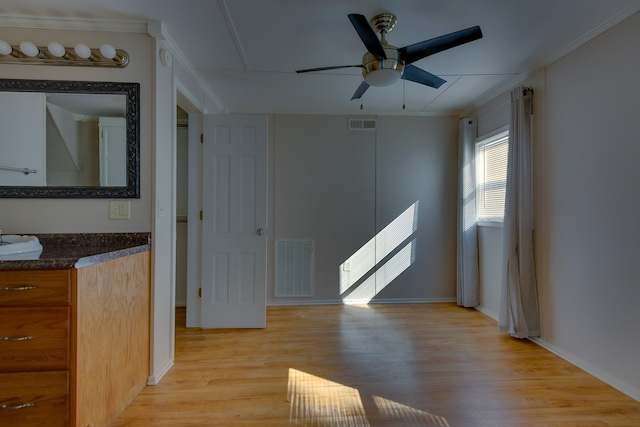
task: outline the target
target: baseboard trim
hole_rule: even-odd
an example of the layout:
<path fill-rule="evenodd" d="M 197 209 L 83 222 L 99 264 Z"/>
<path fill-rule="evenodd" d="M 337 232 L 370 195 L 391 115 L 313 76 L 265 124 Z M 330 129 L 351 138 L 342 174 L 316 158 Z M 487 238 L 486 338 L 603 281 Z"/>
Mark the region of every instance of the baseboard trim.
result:
<path fill-rule="evenodd" d="M 407 298 L 403 299 L 386 299 L 364 300 L 343 300 L 339 299 L 333 300 L 285 300 L 269 301 L 266 306 L 293 306 L 316 305 L 342 305 L 393 304 L 429 303 L 444 303 L 455 302 L 457 298 L 428 298 L 424 299 L 418 298 Z"/>
<path fill-rule="evenodd" d="M 633 399 L 640 402 L 640 390 L 627 384 L 622 383 L 617 379 L 612 377 L 600 369 L 594 367 L 588 363 L 573 355 L 564 351 L 557 347 L 540 338 L 527 338 L 531 341 L 560 357 L 568 362 L 607 384 Z M 498 321 L 498 315 L 492 311 L 488 310 L 481 306 L 477 306 L 476 309 L 486 315 Z"/>
<path fill-rule="evenodd" d="M 494 311 L 489 310 L 484 307 L 479 305 L 480 306 L 473 307 L 477 310 L 481 312 L 491 318 L 497 321 L 499 320 L 499 316 L 498 313 L 492 312 Z"/>
<path fill-rule="evenodd" d="M 147 385 L 152 386 L 153 386 L 157 385 L 167 372 L 173 367 L 174 363 L 174 359 L 170 359 L 160 371 L 158 372 L 149 376 L 148 379 Z"/>
<path fill-rule="evenodd" d="M 529 340 L 537 344 L 598 379 L 609 385 L 622 393 L 639 402 L 640 402 L 640 390 L 628 384 L 622 382 L 618 379 L 597 368 L 575 356 L 540 338 L 529 338 Z"/>

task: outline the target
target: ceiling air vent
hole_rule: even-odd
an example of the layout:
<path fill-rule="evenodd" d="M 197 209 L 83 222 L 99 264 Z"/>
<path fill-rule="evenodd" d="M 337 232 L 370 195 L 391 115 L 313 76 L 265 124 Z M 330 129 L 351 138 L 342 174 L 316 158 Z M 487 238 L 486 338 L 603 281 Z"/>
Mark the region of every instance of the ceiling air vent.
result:
<path fill-rule="evenodd" d="M 377 121 L 374 119 L 350 118 L 349 119 L 349 131 L 375 131 L 377 128 Z"/>

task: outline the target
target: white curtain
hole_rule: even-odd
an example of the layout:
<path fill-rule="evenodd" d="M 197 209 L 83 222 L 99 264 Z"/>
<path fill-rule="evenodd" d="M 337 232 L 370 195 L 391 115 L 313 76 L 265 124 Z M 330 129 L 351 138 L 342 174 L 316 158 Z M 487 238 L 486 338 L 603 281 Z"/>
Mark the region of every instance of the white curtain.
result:
<path fill-rule="evenodd" d="M 504 263 L 503 267 L 501 301 L 499 320 L 499 330 L 512 336 L 520 338 L 540 336 L 538 307 L 533 248 L 532 171 L 532 89 L 519 87 L 511 91 L 511 112 L 509 128 L 509 147 L 504 221 L 503 228 L 503 255 Z"/>
<path fill-rule="evenodd" d="M 457 304 L 466 307 L 476 307 L 479 303 L 479 289 L 477 227 L 476 189 L 475 145 L 477 134 L 477 120 L 473 118 L 465 118 L 460 121 L 459 135 L 458 198 L 457 260 Z"/>

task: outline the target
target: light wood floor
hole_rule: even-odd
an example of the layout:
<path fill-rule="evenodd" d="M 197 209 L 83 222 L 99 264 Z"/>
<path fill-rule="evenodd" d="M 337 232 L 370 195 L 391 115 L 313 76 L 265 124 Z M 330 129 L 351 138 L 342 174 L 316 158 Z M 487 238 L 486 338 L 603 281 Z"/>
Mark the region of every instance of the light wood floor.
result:
<path fill-rule="evenodd" d="M 116 421 L 115 426 L 258 426 L 262 427 L 305 426 L 331 427 L 402 426 L 496 427 L 549 426 L 640 426 L 640 404 L 535 344 L 525 340 L 517 340 L 498 333 L 496 322 L 476 310 L 459 308 L 452 303 L 395 305 L 268 307 L 265 330 L 212 330 L 186 329 L 184 310 L 177 310 L 176 363 L 157 386 L 147 387 Z"/>

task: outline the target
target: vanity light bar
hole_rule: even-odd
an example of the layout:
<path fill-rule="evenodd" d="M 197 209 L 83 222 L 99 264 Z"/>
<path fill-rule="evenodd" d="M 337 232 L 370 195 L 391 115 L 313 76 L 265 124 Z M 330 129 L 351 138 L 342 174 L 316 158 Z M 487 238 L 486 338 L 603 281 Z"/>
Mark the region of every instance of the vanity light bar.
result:
<path fill-rule="evenodd" d="M 73 48 L 68 48 L 56 42 L 52 42 L 46 46 L 38 46 L 28 41 L 24 41 L 17 45 L 12 45 L 3 40 L 0 40 L 0 63 L 14 63 L 75 66 L 125 67 L 129 62 L 129 56 L 127 52 L 123 50 L 114 48 L 111 44 L 103 44 L 97 49 L 93 49 L 84 44 L 78 44 Z"/>

